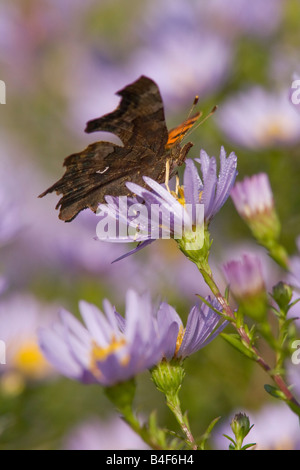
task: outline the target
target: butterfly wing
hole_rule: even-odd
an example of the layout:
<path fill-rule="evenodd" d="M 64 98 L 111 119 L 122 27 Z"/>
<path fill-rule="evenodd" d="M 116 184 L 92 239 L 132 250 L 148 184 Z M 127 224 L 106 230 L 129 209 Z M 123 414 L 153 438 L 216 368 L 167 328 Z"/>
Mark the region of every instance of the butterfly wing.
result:
<path fill-rule="evenodd" d="M 107 131 L 116 134 L 122 141 L 124 146 L 135 147 L 137 143 L 138 136 L 138 146 L 148 147 L 156 153 L 159 153 L 164 147 L 168 139 L 168 132 L 166 126 L 162 99 L 158 87 L 154 81 L 145 76 L 141 76 L 139 79 L 116 93 L 116 94 L 122 98 L 118 108 L 113 112 L 88 122 L 86 127 L 85 132 L 89 133 L 97 131 Z"/>
<path fill-rule="evenodd" d="M 155 157 L 163 155 L 168 138 L 168 134 L 165 122 L 162 99 L 157 84 L 147 77 L 143 76 L 117 93 L 122 98 L 117 110 L 87 123 L 86 132 L 103 131 L 108 131 L 117 135 L 123 141 L 124 147 L 108 142 L 97 142 L 90 145 L 82 152 L 71 155 L 65 159 L 64 164 L 66 170 L 63 177 L 38 197 L 42 197 L 54 191 L 62 196 L 56 207 L 60 209 L 59 218 L 65 221 L 70 221 L 75 218 L 80 211 L 86 208 L 96 211 L 99 203 L 104 202 L 104 195 L 126 195 L 128 191 L 124 183 L 128 181 L 133 181 L 139 184 L 143 184 L 140 168 L 143 165 L 143 174 L 151 174 L 151 170 L 155 164 Z"/>
<path fill-rule="evenodd" d="M 181 124 L 170 130 L 168 134 L 168 139 L 165 148 L 168 149 L 172 148 L 175 144 L 180 142 L 185 136 L 189 130 L 195 123 L 198 120 L 202 113 L 201 112 L 197 112 L 191 117 L 186 120 Z"/>

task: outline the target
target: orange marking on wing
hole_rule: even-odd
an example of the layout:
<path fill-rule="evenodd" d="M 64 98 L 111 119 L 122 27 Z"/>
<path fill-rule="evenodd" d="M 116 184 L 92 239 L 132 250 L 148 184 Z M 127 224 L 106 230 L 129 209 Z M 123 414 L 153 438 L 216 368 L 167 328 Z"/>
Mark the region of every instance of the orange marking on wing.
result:
<path fill-rule="evenodd" d="M 190 128 L 191 128 L 201 115 L 200 111 L 193 116 L 188 119 L 176 127 L 170 130 L 168 134 L 168 139 L 167 143 L 165 147 L 167 149 L 171 148 L 175 143 L 182 140 Z"/>

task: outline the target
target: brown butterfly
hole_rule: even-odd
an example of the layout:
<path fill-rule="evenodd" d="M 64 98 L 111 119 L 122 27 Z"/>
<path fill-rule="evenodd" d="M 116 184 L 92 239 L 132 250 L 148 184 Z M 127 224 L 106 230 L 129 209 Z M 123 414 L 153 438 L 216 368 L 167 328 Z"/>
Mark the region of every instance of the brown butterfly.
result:
<path fill-rule="evenodd" d="M 105 202 L 104 195 L 121 196 L 130 194 L 124 182 L 130 181 L 145 186 L 142 176 L 148 176 L 160 183 L 164 182 L 166 178 L 174 176 L 177 166 L 182 165 L 188 152 L 193 144 L 189 142 L 181 147 L 180 142 L 202 113 L 197 113 L 175 128 L 168 132 L 165 121 L 163 104 L 159 89 L 155 82 L 146 76 L 141 77 L 116 93 L 122 98 L 118 107 L 112 112 L 101 117 L 88 122 L 85 131 L 89 133 L 97 131 L 107 131 L 116 135 L 121 139 L 123 146 L 109 142 L 101 141 L 91 144 L 81 152 L 69 156 L 63 161 L 66 168 L 63 177 L 38 197 L 42 197 L 54 191 L 62 195 L 55 209 L 60 209 L 59 218 L 65 221 L 72 221 L 82 209 L 89 208 L 96 213 L 99 203 Z"/>

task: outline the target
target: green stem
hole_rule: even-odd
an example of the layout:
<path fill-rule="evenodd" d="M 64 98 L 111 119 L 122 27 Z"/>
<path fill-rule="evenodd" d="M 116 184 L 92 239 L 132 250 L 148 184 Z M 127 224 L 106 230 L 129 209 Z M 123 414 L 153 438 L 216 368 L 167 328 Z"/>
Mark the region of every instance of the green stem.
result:
<path fill-rule="evenodd" d="M 145 443 L 149 445 L 152 449 L 159 450 L 165 450 L 164 448 L 160 446 L 150 434 L 148 430 L 145 426 L 141 426 L 139 422 L 131 411 L 129 414 L 127 411 L 126 416 L 124 415 L 124 419 L 131 428 L 134 431 L 140 436 Z"/>
<path fill-rule="evenodd" d="M 270 257 L 281 267 L 286 270 L 290 269 L 289 268 L 289 258 L 287 253 L 284 247 L 275 241 L 272 241 L 272 243 L 265 243 L 263 246 L 268 249 Z"/>
<path fill-rule="evenodd" d="M 114 405 L 116 409 L 120 412 L 124 419 L 127 423 L 152 449 L 159 450 L 163 450 L 163 448 L 151 434 L 146 426 L 141 426 L 138 420 L 135 416 L 133 412 L 132 407 L 135 391 L 135 383 L 134 379 L 128 380 L 130 381 L 120 383 L 110 387 L 105 388 L 105 394 Z"/>
<path fill-rule="evenodd" d="M 203 270 L 202 266 L 197 266 L 202 275 L 206 283 L 209 287 L 222 307 L 224 312 L 226 316 L 232 319 L 232 323 L 236 329 L 242 339 L 247 345 L 249 349 L 253 352 L 256 358 L 255 360 L 262 368 L 273 380 L 279 388 L 283 393 L 289 403 L 289 405 L 299 416 L 300 412 L 300 405 L 290 391 L 288 387 L 285 383 L 281 375 L 272 371 L 272 369 L 265 361 L 260 355 L 257 349 L 252 345 L 249 337 L 243 326 L 237 327 L 235 321 L 235 317 L 234 313 L 229 305 L 227 301 L 221 293 L 213 278 L 211 271 L 207 272 L 208 271 Z M 294 409 L 299 410 L 298 412 Z"/>
<path fill-rule="evenodd" d="M 174 415 L 182 430 L 186 438 L 187 443 L 192 450 L 198 450 L 198 447 L 191 432 L 187 418 L 187 417 L 183 415 L 181 410 L 179 398 L 177 394 L 166 394 L 166 401 L 167 405 Z"/>

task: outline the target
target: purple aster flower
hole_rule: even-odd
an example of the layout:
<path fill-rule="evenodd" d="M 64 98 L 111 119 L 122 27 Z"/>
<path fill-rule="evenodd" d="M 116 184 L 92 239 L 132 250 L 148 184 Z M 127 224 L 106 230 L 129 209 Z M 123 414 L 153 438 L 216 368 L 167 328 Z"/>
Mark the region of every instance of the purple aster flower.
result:
<path fill-rule="evenodd" d="M 190 310 L 185 329 L 179 316 L 174 309 L 166 303 L 161 303 L 158 313 L 158 325 L 160 329 L 169 331 L 167 347 L 164 352 L 165 357 L 169 360 L 175 358 L 184 359 L 202 348 L 208 344 L 224 329 L 228 322 L 220 322 L 221 318 L 214 310 L 204 303 L 200 307 L 196 305 Z M 213 307 L 221 312 L 221 305 L 214 299 L 212 300 L 208 295 L 207 300 Z"/>
<path fill-rule="evenodd" d="M 244 254 L 240 260 L 232 260 L 223 265 L 223 268 L 232 293 L 238 299 L 250 296 L 255 296 L 265 291 L 265 285 L 261 262 L 258 256 L 248 254 Z"/>
<path fill-rule="evenodd" d="M 52 329 L 41 329 L 39 333 L 39 341 L 42 351 L 47 359 L 63 374 L 70 378 L 79 380 L 84 383 L 97 383 L 107 387 L 130 379 L 142 371 L 151 368 L 161 359 L 166 338 L 164 332 L 158 332 L 151 305 L 148 296 L 139 296 L 133 291 L 128 291 L 126 298 L 126 319 L 117 313 L 107 299 L 103 302 L 104 314 L 95 306 L 83 301 L 79 305 L 81 314 L 85 322 L 85 326 L 66 310 L 60 312 L 61 323 L 55 324 Z"/>
<path fill-rule="evenodd" d="M 259 87 L 256 87 L 241 93 L 231 98 L 220 106 L 220 109 L 216 118 L 216 122 L 228 138 L 239 145 L 252 149 L 259 149 L 268 148 L 273 146 L 294 144 L 300 140 L 300 135 L 299 131 L 300 123 L 300 117 L 295 107 L 290 103 L 287 90 L 277 93 L 273 93 L 265 90 Z"/>
<path fill-rule="evenodd" d="M 195 164 L 191 159 L 187 159 L 183 180 L 183 186 L 178 188 L 177 194 L 169 191 L 149 177 L 144 176 L 144 180 L 152 191 L 150 191 L 134 183 L 127 183 L 127 188 L 139 198 L 118 198 L 106 197 L 107 205 L 100 205 L 98 211 L 106 214 L 113 227 L 115 221 L 121 222 L 131 229 L 131 234 L 128 230 L 120 237 L 120 230 L 103 233 L 103 224 L 107 224 L 104 218 L 97 228 L 97 235 L 101 240 L 116 242 L 129 242 L 136 241 L 141 244 L 136 248 L 119 259 L 135 252 L 159 238 L 175 238 L 183 250 L 200 251 L 205 244 L 205 232 L 211 220 L 227 200 L 236 177 L 237 158 L 233 152 L 227 158 L 223 146 L 220 153 L 220 171 L 217 177 L 217 165 L 215 157 L 209 157 L 206 152 L 201 151 L 200 158 L 194 160 L 200 163 L 203 177 L 202 182 Z"/>
<path fill-rule="evenodd" d="M 260 258 L 254 255 L 244 254 L 240 260 L 232 260 L 225 264 L 223 267 L 231 291 L 234 297 L 239 304 L 239 311 L 247 315 L 256 320 L 260 320 L 264 318 L 267 310 L 267 293 Z"/>

